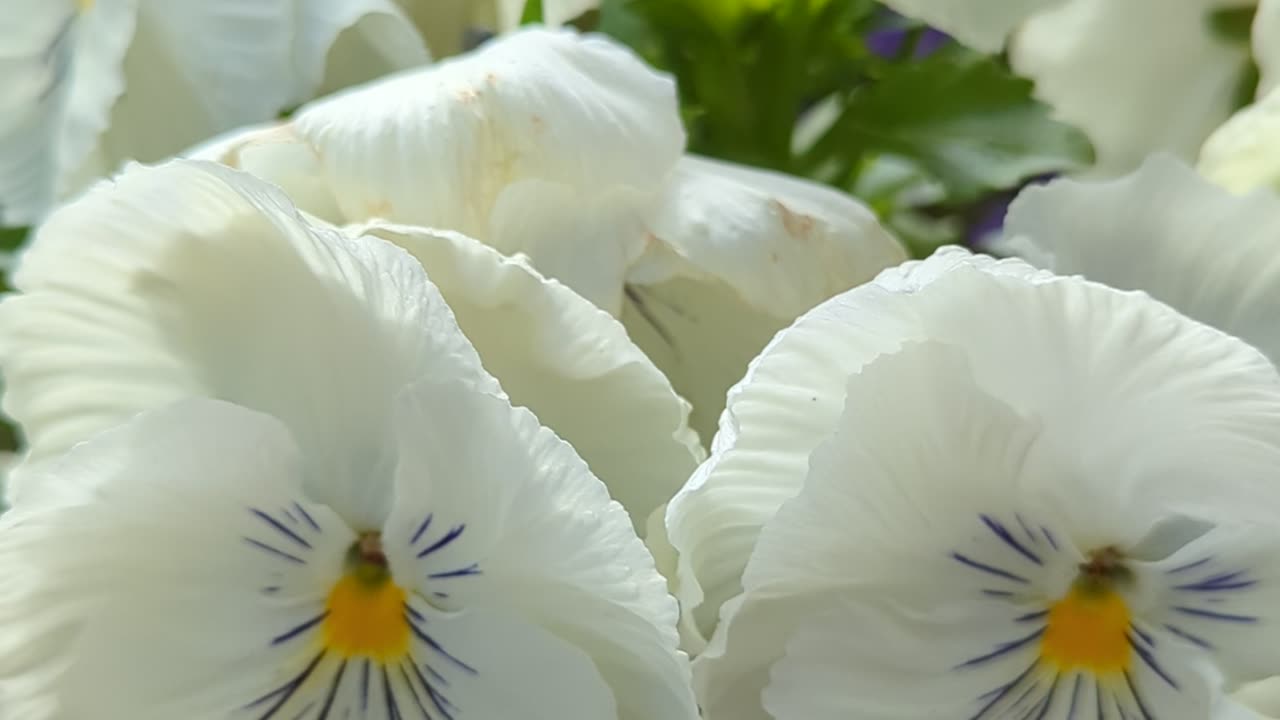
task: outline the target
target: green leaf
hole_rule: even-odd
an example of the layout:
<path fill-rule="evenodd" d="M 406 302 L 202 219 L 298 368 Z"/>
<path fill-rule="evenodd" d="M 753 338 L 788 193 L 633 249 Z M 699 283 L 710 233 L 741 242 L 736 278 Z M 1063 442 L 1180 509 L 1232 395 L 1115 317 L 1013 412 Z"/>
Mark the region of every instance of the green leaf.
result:
<path fill-rule="evenodd" d="M 888 152 L 912 159 L 945 184 L 953 201 L 969 201 L 989 190 L 1009 188 L 1032 176 L 1082 167 L 1092 161 L 1092 147 L 1080 131 L 1050 118 L 1049 108 L 1032 98 L 1032 83 L 1014 76 L 994 60 L 961 50 L 941 52 L 921 61 L 886 66 L 882 76 L 850 93 L 843 114 L 809 154 L 858 157 L 870 151 Z"/>
<path fill-rule="evenodd" d="M 539 24 L 543 22 L 543 11 L 542 0 L 526 0 L 523 9 L 520 21 L 520 25 Z"/>

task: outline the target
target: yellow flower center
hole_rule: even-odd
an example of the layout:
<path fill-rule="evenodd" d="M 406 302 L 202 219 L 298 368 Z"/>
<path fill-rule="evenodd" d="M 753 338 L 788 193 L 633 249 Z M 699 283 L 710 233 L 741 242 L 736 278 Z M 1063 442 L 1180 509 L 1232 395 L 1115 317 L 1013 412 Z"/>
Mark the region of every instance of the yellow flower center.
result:
<path fill-rule="evenodd" d="M 411 632 L 406 613 L 406 592 L 392 581 L 377 534 L 369 534 L 361 537 L 348 554 L 346 574 L 335 584 L 328 597 L 323 628 L 324 647 L 344 657 L 366 657 L 383 664 L 394 663 L 406 656 L 410 648 Z"/>
<path fill-rule="evenodd" d="M 1131 617 L 1125 600 L 1116 590 L 1116 585 L 1128 581 L 1130 576 L 1117 551 L 1107 548 L 1091 554 L 1090 560 L 1080 566 L 1080 575 L 1067 594 L 1050 607 L 1045 631 L 1041 643 L 1041 657 L 1063 672 L 1078 669 L 1102 676 L 1127 670 L 1133 656 L 1129 636 Z"/>

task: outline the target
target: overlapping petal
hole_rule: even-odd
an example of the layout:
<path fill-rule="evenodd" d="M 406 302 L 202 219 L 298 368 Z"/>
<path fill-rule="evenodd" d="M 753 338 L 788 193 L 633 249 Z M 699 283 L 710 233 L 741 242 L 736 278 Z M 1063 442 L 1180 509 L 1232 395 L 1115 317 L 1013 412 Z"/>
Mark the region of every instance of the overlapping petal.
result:
<path fill-rule="evenodd" d="M 16 63 L 6 64 L 7 86 L 17 91 L 6 95 L 5 120 L 0 125 L 0 195 L 6 224 L 31 223 L 40 218 L 52 202 L 76 191 L 130 159 L 155 162 L 201 139 L 244 124 L 264 121 L 314 96 L 323 87 L 367 80 L 387 71 L 423 62 L 428 58 L 409 22 L 390 0 L 339 0 L 309 4 L 299 13 L 286 1 L 233 0 L 213 4 L 196 1 L 125 0 L 79 3 L 23 3 L 0 30 L 14 42 Z"/>
<path fill-rule="evenodd" d="M 630 514 L 639 530 L 654 511 L 672 496 L 705 455 L 694 432 L 688 427 L 689 405 L 674 392 L 669 381 L 628 338 L 621 323 L 556 281 L 546 279 L 521 258 L 511 258 L 458 233 L 376 222 L 350 229 L 351 234 L 380 237 L 401 246 L 421 262 L 451 308 L 463 332 L 475 346 L 487 370 L 498 378 L 514 403 L 532 409 L 541 421 L 572 445 Z"/>
<path fill-rule="evenodd" d="M 786 499 L 766 518 L 743 578 L 745 594 L 728 604 L 715 640 L 694 666 L 703 709 L 707 718 L 912 717 L 961 707 L 980 719 L 1027 711 L 1062 717 L 1074 696 L 1154 716 L 1219 704 L 1223 681 L 1203 660 L 1207 651 L 1237 678 L 1258 677 L 1276 657 L 1244 637 L 1271 623 L 1242 621 L 1273 602 L 1280 568 L 1256 552 L 1275 539 L 1275 508 L 1276 486 L 1267 478 L 1280 453 L 1280 378 L 1254 350 L 1143 297 L 1064 277 L 1035 284 L 960 267 L 898 302 L 915 310 L 919 341 L 877 357 L 849 376 L 842 414 L 829 425 Z M 1169 635 L 1133 651 L 1128 691 L 1037 657 L 1044 607 L 1062 596 L 1091 546 L 1135 548 L 1134 626 Z M 1184 511 L 1244 530 L 1161 532 L 1163 518 Z M 962 321 L 969 302 L 985 305 L 998 295 L 1009 310 L 990 320 Z M 1242 462 L 1223 474 L 1223 458 Z M 1215 461 L 1195 463 L 1194 455 L 1213 454 Z M 1202 576 L 1188 571 L 1213 562 Z M 1236 410 L 1252 418 L 1237 424 Z"/>
<path fill-rule="evenodd" d="M 1249 57 L 1247 48 L 1232 45 L 1210 32 L 1209 13 L 1227 4 L 1219 0 L 1199 0 L 1171 3 L 1158 0 L 1115 2 L 1108 0 L 1072 0 L 1031 17 L 1019 30 L 1010 45 L 1010 61 L 1015 72 L 1036 81 L 1036 96 L 1052 107 L 1059 118 L 1083 130 L 1094 144 L 1096 163 L 1090 174 L 1108 176 L 1129 172 L 1152 152 L 1167 151 L 1189 160 L 1210 132 L 1228 117 Z M 1158 23 L 1159 33 L 1147 32 Z"/>
<path fill-rule="evenodd" d="M 350 543 L 370 526 L 353 526 L 348 505 L 316 502 L 308 492 L 304 468 L 285 427 L 272 418 L 219 402 L 198 399 L 141 415 L 40 467 L 47 475 L 2 522 L 0 561 L 12 583 L 0 604 L 0 615 L 15 631 L 3 637 L 0 686 L 7 710 L 35 720 L 96 715 L 139 718 L 206 717 L 262 718 L 312 712 L 380 718 L 515 715 L 534 717 L 695 718 L 686 659 L 675 650 L 674 605 L 626 515 L 568 446 L 502 397 L 455 379 L 431 379 L 404 392 L 396 403 L 394 510 L 379 529 L 394 582 L 414 591 L 402 610 L 416 640 L 404 658 L 366 656 L 335 643 L 331 619 Z M 118 662 L 126 645 L 135 662 Z"/>
<path fill-rule="evenodd" d="M 1274 371 L 1259 353 L 1206 327 L 1182 320 L 1172 311 L 1141 296 L 1118 293 L 1099 286 L 1037 273 L 1023 263 L 974 258 L 954 249 L 885 273 L 881 278 L 820 305 L 774 339 L 729 396 L 728 407 L 710 457 L 670 505 L 667 516 L 671 543 L 680 554 L 675 591 L 705 634 L 713 629 L 720 604 L 740 591 L 739 579 L 762 526 L 801 486 L 812 450 L 829 435 L 843 406 L 845 380 L 871 360 L 912 340 L 934 339 L 963 347 L 980 385 L 1020 412 L 1034 412 L 1048 425 L 1053 423 L 1058 439 L 1115 478 L 1118 466 L 1146 472 L 1130 454 L 1135 442 L 1170 443 L 1166 453 L 1148 459 L 1164 468 L 1161 482 L 1194 488 L 1210 470 L 1192 458 L 1171 459 L 1180 452 L 1172 438 L 1199 432 L 1198 423 L 1248 438 L 1251 425 L 1232 420 L 1253 413 L 1259 429 L 1272 411 L 1269 396 L 1255 395 L 1250 385 L 1269 379 Z M 1186 419 L 1191 405 L 1199 412 L 1195 424 Z"/>
<path fill-rule="evenodd" d="M 310 481 L 339 488 L 362 464 L 385 462 L 389 402 L 404 384 L 424 375 L 447 374 L 487 378 L 471 345 L 458 329 L 449 310 L 414 259 L 387 243 L 369 237 L 355 241 L 303 218 L 278 190 L 245 174 L 210 163 L 178 161 L 154 168 L 135 167 L 58 212 L 41 228 L 13 278 L 21 293 L 0 303 L 0 358 L 8 383 L 4 408 L 24 427 L 32 462 L 48 458 L 140 411 L 191 396 L 214 396 L 273 414 L 287 423 L 312 462 Z M 16 475 L 9 489 L 12 498 L 21 493 L 23 484 Z"/>
<path fill-rule="evenodd" d="M 1211 183 L 1174 158 L 1156 156 L 1128 177 L 1101 184 L 1062 180 L 1024 191 L 1010 208 L 1005 227 L 1007 247 L 1036 264 L 1062 274 L 1079 274 L 1114 287 L 1145 291 L 1190 316 L 1245 339 L 1275 359 L 1280 358 L 1280 327 L 1274 317 L 1280 294 L 1280 201 L 1267 189 L 1240 196 Z"/>
<path fill-rule="evenodd" d="M 689 155 L 678 163 L 648 224 L 648 252 L 631 270 L 621 317 L 632 336 L 694 406 L 694 425 L 705 439 L 713 435 L 728 387 L 740 378 L 751 360 L 775 333 L 800 314 L 833 295 L 871 279 L 877 271 L 905 260 L 905 252 L 896 239 L 880 226 L 872 212 L 849 195 L 796 178 Z"/>
<path fill-rule="evenodd" d="M 527 255 L 539 272 L 556 279 L 620 319 L 634 339 L 694 405 L 693 427 L 708 438 L 723 407 L 723 393 L 773 334 L 801 312 L 906 257 L 901 245 L 851 196 L 796 178 L 681 154 L 683 139 L 671 80 L 648 69 L 627 50 L 599 37 L 535 28 L 497 39 L 477 52 L 430 69 L 393 78 L 303 109 L 290 124 L 225 138 L 196 152 L 279 183 L 308 211 L 336 222 L 382 218 L 399 223 L 448 229 L 470 235 L 504 253 Z"/>

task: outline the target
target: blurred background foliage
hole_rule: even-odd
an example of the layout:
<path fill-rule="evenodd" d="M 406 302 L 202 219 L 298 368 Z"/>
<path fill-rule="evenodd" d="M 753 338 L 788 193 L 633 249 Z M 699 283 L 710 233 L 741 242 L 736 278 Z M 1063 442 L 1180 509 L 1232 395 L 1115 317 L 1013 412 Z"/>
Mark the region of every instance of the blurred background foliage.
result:
<path fill-rule="evenodd" d="M 606 33 L 635 49 L 646 61 L 676 77 L 692 152 L 815 179 L 859 196 L 920 257 L 942 244 L 972 241 L 999 223 L 1006 202 L 1027 180 L 1086 166 L 1093 151 L 1081 132 L 1053 120 L 1047 108 L 1032 97 L 1032 83 L 1012 75 L 1004 58 L 973 53 L 935 31 L 894 14 L 872 0 L 603 0 L 599 7 L 574 21 L 579 29 Z M 13 253 L 27 237 L 26 228 L 0 229 L 1 282 L 6 290 Z M 532 24 L 541 20 L 541 0 L 529 0 L 522 19 Z M 13 429 L 0 423 L 0 450 L 17 446 Z"/>

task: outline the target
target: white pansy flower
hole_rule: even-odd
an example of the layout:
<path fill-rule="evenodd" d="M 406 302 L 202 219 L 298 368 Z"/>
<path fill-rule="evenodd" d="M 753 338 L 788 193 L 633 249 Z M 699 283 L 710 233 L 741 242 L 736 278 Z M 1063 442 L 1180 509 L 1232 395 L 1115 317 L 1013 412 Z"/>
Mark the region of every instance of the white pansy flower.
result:
<path fill-rule="evenodd" d="M 1058 181 L 1026 189 L 1012 204 L 1005 222 L 1003 248 L 1060 274 L 1079 274 L 1117 288 L 1141 290 L 1191 316 L 1250 342 L 1274 360 L 1280 360 L 1280 324 L 1275 313 L 1280 304 L 1280 199 L 1267 189 L 1238 196 L 1203 178 L 1180 161 L 1166 156 L 1155 156 L 1129 176 L 1106 182 Z"/>
<path fill-rule="evenodd" d="M 4 408 L 25 431 L 30 462 L 37 463 L 141 411 L 194 395 L 220 398 L 277 415 L 292 428 L 306 451 L 335 452 L 332 427 L 354 425 L 376 435 L 390 432 L 384 417 L 363 411 L 388 383 L 397 388 L 423 360 L 420 343 L 407 334 L 403 348 L 376 344 L 377 325 L 357 312 L 347 272 L 324 259 L 333 252 L 314 238 L 342 238 L 340 231 L 302 217 L 279 191 L 246 174 L 209 163 L 178 161 L 153 169 L 135 167 L 55 213 L 37 233 L 13 280 L 21 294 L 0 303 L 0 363 L 8 382 Z M 637 527 L 681 485 L 703 454 L 686 424 L 688 408 L 657 369 L 630 343 L 620 323 L 561 285 L 542 277 L 528 266 L 458 234 L 372 224 L 343 245 L 399 255 L 421 275 L 419 263 L 374 236 L 382 235 L 407 249 L 439 284 L 468 337 L 457 341 L 500 380 L 514 402 L 526 406 L 573 445 L 634 516 Z M 386 320 L 404 333 L 423 332 L 441 321 L 388 307 Z M 20 467 L 8 492 L 13 499 L 22 496 L 30 482 Z"/>
<path fill-rule="evenodd" d="M 682 154 L 684 139 L 672 80 L 645 67 L 630 51 L 602 37 L 530 28 L 490 42 L 476 52 L 417 72 L 404 74 L 304 107 L 288 124 L 222 140 L 195 152 L 278 182 L 304 209 L 335 222 L 360 222 L 373 218 L 464 232 L 507 254 L 525 254 L 542 273 L 560 280 L 623 321 L 637 342 L 694 402 L 694 427 L 706 435 L 714 429 L 725 391 L 772 334 L 805 309 L 905 258 L 902 247 L 878 225 L 872 213 L 850 196 L 797 179 Z"/>
<path fill-rule="evenodd" d="M 53 203 L 131 159 L 152 161 L 167 157 L 201 139 L 238 126 L 266 120 L 321 93 L 428 60 L 420 38 L 392 0 L 322 0 L 303 4 L 274 0 L 12 0 L 0 18 L 0 35 L 5 38 L 5 63 L 0 68 L 0 85 L 6 89 L 0 104 L 0 224 L 28 224 L 38 220 Z"/>
<path fill-rule="evenodd" d="M 1057 118 L 1083 130 L 1095 146 L 1095 164 L 1088 174 L 1107 176 L 1127 173 L 1152 152 L 1167 151 L 1190 160 L 1208 135 L 1232 113 L 1250 61 L 1250 49 L 1217 36 L 1210 20 L 1214 12 L 1247 9 L 1257 0 L 1020 0 L 890 0 L 887 4 L 904 14 L 927 21 L 980 51 L 997 52 L 1007 43 L 1009 62 L 1015 72 L 1034 81 L 1036 96 L 1054 109 Z M 1254 25 L 1255 44 L 1263 70 L 1275 62 L 1265 59 L 1275 43 L 1259 42 L 1276 38 L 1280 24 L 1271 19 L 1274 8 L 1262 7 Z M 1274 80 L 1264 71 L 1264 89 Z"/>
<path fill-rule="evenodd" d="M 1269 550 L 1280 536 L 1280 488 L 1272 479 L 1280 454 L 1280 375 L 1258 351 L 1144 296 L 948 249 L 819 305 L 777 336 L 734 391 L 713 456 L 669 507 L 670 536 L 682 563 L 677 590 L 688 601 L 691 579 L 712 604 L 731 596 L 711 643 L 695 663 L 695 683 L 707 719 L 882 717 L 1069 717 L 1073 697 L 1082 717 L 1144 717 L 1207 717 L 1225 682 L 1267 676 L 1280 660 L 1264 633 L 1275 627 L 1280 574 Z"/>
<path fill-rule="evenodd" d="M 368 718 L 372 720 L 508 717 L 641 720 L 697 717 L 685 659 L 676 649 L 676 606 L 625 514 L 570 448 L 523 410 L 446 372 L 378 399 L 386 435 L 372 436 L 355 424 L 332 423 L 334 449 L 316 457 L 275 418 L 204 398 L 145 413 L 46 464 L 21 503 L 0 520 L 0 567 L 11 585 L 0 601 L 4 656 L 0 661 L 0 695 L 10 716 L 38 720 L 73 718 Z M 410 263 L 394 255 L 354 263 L 419 285 L 380 287 L 422 315 L 445 312 Z M 409 313 L 399 320 L 428 347 L 437 339 Z M 376 443 L 353 449 L 351 435 Z"/>

